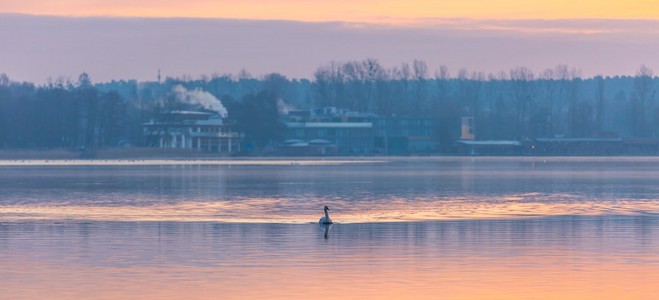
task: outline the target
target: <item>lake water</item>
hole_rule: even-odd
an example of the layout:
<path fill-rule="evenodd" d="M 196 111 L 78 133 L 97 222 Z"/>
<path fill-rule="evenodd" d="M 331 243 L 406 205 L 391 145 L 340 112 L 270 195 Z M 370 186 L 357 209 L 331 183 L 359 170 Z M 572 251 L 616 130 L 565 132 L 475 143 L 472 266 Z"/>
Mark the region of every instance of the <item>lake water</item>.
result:
<path fill-rule="evenodd" d="M 434 299 L 604 299 L 656 299 L 659 294 L 659 184 L 659 158 L 420 158 L 329 161 L 280 160 L 266 161 L 0 161 L 0 299 Z M 336 224 L 327 229 L 316 224 L 326 203 Z"/>

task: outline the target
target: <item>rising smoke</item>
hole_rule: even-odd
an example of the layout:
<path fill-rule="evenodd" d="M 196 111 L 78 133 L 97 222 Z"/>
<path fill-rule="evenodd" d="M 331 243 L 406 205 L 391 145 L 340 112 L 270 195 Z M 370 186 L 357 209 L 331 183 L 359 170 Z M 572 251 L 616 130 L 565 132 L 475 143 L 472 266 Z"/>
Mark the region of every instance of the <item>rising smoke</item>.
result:
<path fill-rule="evenodd" d="M 200 105 L 206 109 L 210 110 L 215 111 L 223 118 L 227 118 L 228 112 L 226 108 L 225 108 L 220 100 L 211 94 L 199 88 L 191 90 L 187 89 L 181 85 L 177 85 L 172 88 L 172 91 L 178 100 L 187 103 Z"/>
<path fill-rule="evenodd" d="M 278 111 L 279 113 L 284 115 L 288 114 L 291 110 L 296 110 L 296 108 L 294 106 L 287 103 L 283 100 L 284 99 L 279 98 L 277 100 L 277 105 Z"/>

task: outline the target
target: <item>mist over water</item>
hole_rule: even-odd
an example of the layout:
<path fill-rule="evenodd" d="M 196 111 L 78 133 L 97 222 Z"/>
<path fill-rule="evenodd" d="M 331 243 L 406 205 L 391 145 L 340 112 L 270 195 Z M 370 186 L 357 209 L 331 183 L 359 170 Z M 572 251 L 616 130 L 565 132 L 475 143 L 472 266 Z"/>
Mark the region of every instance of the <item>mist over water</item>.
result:
<path fill-rule="evenodd" d="M 649 158 L 405 158 L 346 161 L 196 161 L 128 162 L 108 161 L 64 162 L 29 161 L 0 163 L 0 299 L 112 299 L 140 297 L 150 299 L 308 299 L 311 294 L 314 299 L 568 299 L 653 299 L 659 292 L 659 159 Z M 328 228 L 317 225 L 324 205 L 331 206 L 330 215 L 337 223 Z"/>
<path fill-rule="evenodd" d="M 631 215 L 658 214 L 659 208 L 659 159 L 611 159 L 583 158 L 561 159 L 529 158 L 520 160 L 488 158 L 468 159 L 429 159 L 391 159 L 356 161 L 252 161 L 250 165 L 230 164 L 217 164 L 213 161 L 183 162 L 163 161 L 161 165 L 146 165 L 136 161 L 117 165 L 104 163 L 71 166 L 29 162 L 0 167 L 0 189 L 2 193 L 0 216 L 7 220 L 56 220 L 63 219 L 103 221 L 202 221 L 256 223 L 306 223 L 315 221 L 324 205 L 329 205 L 335 218 L 343 223 L 425 221 L 455 219 L 519 218 L 564 215 Z"/>

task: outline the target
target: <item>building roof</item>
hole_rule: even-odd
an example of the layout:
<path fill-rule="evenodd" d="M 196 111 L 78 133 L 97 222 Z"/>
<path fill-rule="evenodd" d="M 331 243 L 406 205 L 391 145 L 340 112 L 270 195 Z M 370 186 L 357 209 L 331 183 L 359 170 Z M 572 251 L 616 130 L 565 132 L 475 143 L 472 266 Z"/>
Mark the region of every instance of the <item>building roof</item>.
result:
<path fill-rule="evenodd" d="M 471 140 L 460 140 L 456 142 L 459 143 L 466 145 L 477 146 L 522 146 L 522 145 L 519 141 L 509 140 L 483 140 L 479 141 Z"/>
<path fill-rule="evenodd" d="M 162 114 L 156 118 L 144 123 L 143 126 L 167 126 L 177 127 L 185 126 L 183 127 L 198 126 L 221 126 L 225 124 L 223 118 L 216 113 L 203 111 L 196 111 L 174 110 Z"/>
<path fill-rule="evenodd" d="M 298 139 L 288 139 L 284 141 L 285 144 L 289 144 L 304 143 L 305 141 Z"/>
<path fill-rule="evenodd" d="M 205 112 L 199 111 L 192 111 L 176 110 L 172 110 L 174 111 L 170 111 L 166 114 L 188 115 L 207 116 L 215 115 L 216 113 Z"/>
<path fill-rule="evenodd" d="M 651 138 L 625 138 L 624 141 L 625 144 L 646 145 L 659 145 L 659 139 Z"/>
<path fill-rule="evenodd" d="M 160 121 L 152 120 L 141 125 L 145 126 L 158 126 L 181 127 L 187 127 L 210 126 L 223 126 L 224 124 L 223 120 L 219 119 L 211 119 L 207 120 L 194 120 L 172 121 Z"/>
<path fill-rule="evenodd" d="M 372 128 L 373 126 L 371 122 L 288 122 L 284 124 L 290 128 Z"/>
<path fill-rule="evenodd" d="M 331 144 L 331 142 L 327 140 L 321 139 L 314 139 L 310 141 L 309 140 L 309 144 Z"/>
<path fill-rule="evenodd" d="M 588 142 L 596 143 L 609 142 L 622 142 L 622 138 L 535 138 L 535 140 L 539 142 L 562 143 Z"/>
<path fill-rule="evenodd" d="M 222 119 L 217 118 L 210 118 L 212 119 L 204 120 L 199 120 L 189 123 L 190 125 L 211 126 L 215 126 L 224 125 L 224 123 Z"/>
<path fill-rule="evenodd" d="M 284 145 L 287 147 L 308 147 L 309 145 L 310 144 L 305 142 L 301 142 L 299 143 L 292 143 Z"/>

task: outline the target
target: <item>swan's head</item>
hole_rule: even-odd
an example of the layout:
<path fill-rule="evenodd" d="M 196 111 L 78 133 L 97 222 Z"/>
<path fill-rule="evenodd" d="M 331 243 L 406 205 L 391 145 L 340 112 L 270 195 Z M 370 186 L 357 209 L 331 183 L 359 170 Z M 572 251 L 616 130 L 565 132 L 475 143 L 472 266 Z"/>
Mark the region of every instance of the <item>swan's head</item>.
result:
<path fill-rule="evenodd" d="M 324 207 L 325 212 L 326 211 L 330 210 L 328 206 L 326 204 Z"/>

